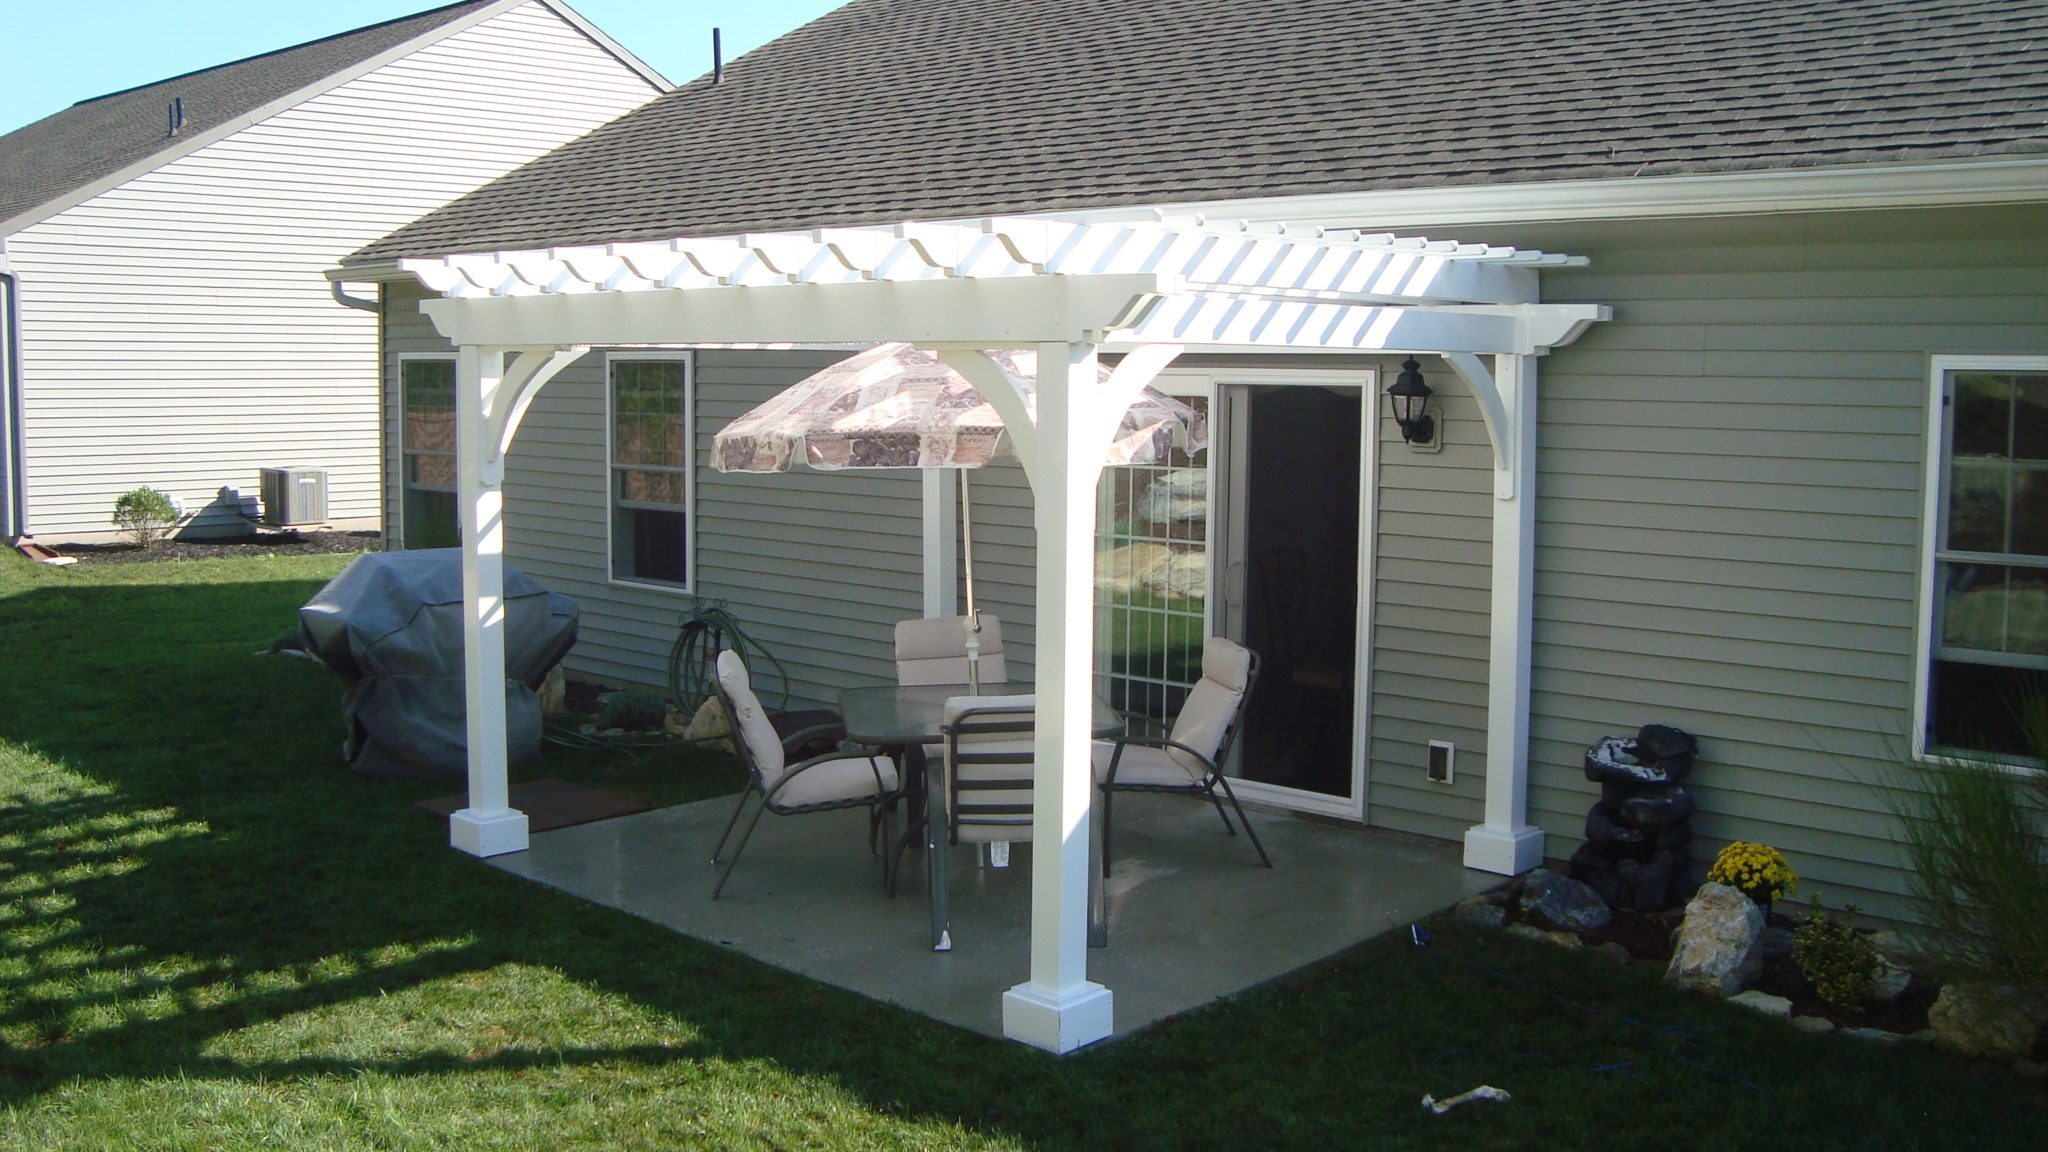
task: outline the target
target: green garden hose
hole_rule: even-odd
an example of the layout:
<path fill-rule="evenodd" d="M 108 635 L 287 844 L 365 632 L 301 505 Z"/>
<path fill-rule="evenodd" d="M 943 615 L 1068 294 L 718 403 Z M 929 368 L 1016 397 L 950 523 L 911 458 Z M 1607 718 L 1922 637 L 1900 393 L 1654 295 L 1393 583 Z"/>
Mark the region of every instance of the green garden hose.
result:
<path fill-rule="evenodd" d="M 776 701 L 773 713 L 787 709 L 789 681 L 785 667 L 768 649 L 750 636 L 726 607 L 724 600 L 708 601 L 694 597 L 692 606 L 681 615 L 681 629 L 669 655 L 668 680 L 670 695 L 680 713 L 692 716 L 716 691 L 716 660 L 721 650 L 730 649 L 737 652 L 752 674 L 758 676 L 762 662 L 772 669 Z M 757 694 L 767 696 L 759 680 L 755 681 Z"/>

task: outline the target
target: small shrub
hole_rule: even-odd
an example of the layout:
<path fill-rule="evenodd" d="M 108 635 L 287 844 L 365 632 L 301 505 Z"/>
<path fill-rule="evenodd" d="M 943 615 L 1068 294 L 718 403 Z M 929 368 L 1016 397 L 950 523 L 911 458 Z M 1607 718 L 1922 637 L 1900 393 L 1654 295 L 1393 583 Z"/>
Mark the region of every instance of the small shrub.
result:
<path fill-rule="evenodd" d="M 1846 906 L 1844 920 L 1836 921 L 1815 896 L 1810 909 L 1794 932 L 1794 956 L 1803 974 L 1827 1003 L 1846 1009 L 1869 995 L 1879 970 L 1880 959 L 1874 947 L 1853 927 L 1854 906 Z"/>
<path fill-rule="evenodd" d="M 152 487 L 144 486 L 132 490 L 119 497 L 114 506 L 113 521 L 139 548 L 148 548 L 168 534 L 178 521 L 180 512 L 170 495 Z"/>
<path fill-rule="evenodd" d="M 1726 846 L 1717 856 L 1708 873 L 1709 881 L 1737 888 L 1758 902 L 1767 904 L 1795 891 L 1798 878 L 1781 852 L 1767 845 L 1736 840 Z"/>
<path fill-rule="evenodd" d="M 2048 990 L 2048 772 L 1966 757 L 1948 757 L 1930 766 L 1902 758 L 1892 771 L 1887 799 L 1901 822 L 1914 891 L 1923 918 L 1947 961 L 1972 976 Z M 2048 762 L 2048 693 L 2037 689 L 2008 700 L 2034 758 Z"/>
<path fill-rule="evenodd" d="M 617 728 L 632 731 L 644 731 L 661 727 L 667 715 L 667 703 L 655 693 L 642 689 L 625 689 L 604 694 L 598 698 L 599 709 L 594 722 L 599 729 Z"/>

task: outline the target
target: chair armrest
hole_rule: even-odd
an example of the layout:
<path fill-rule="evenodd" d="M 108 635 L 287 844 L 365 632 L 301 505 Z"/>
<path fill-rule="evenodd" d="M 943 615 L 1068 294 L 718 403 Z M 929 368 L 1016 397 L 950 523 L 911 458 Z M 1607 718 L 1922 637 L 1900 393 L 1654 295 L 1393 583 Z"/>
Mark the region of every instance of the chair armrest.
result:
<path fill-rule="evenodd" d="M 1110 774 L 1107 783 L 1114 784 L 1114 769 L 1124 747 L 1137 746 L 1182 751 L 1195 758 L 1204 766 L 1209 774 L 1219 773 L 1218 767 L 1209 756 L 1185 744 L 1163 737 L 1126 737 L 1118 737 L 1112 742 L 1115 746 Z"/>
<path fill-rule="evenodd" d="M 813 739 L 844 732 L 844 725 L 839 723 L 825 723 L 804 728 L 780 738 L 785 751 L 799 747 Z"/>

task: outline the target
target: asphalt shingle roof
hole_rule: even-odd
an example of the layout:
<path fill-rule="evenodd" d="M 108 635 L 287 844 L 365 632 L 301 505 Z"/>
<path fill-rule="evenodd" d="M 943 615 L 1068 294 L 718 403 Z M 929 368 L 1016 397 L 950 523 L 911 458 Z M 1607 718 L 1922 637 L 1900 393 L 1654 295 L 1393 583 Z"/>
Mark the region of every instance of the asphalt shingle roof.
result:
<path fill-rule="evenodd" d="M 723 85 L 701 78 L 362 249 L 352 260 L 1016 212 L 1339 191 L 1689 174 L 2048 152 L 2048 0 L 857 0 L 728 65 Z"/>
<path fill-rule="evenodd" d="M 5 220 L 65 196 L 154 155 L 170 152 L 197 134 L 240 117 L 475 11 L 493 0 L 467 1 L 87 100 L 0 137 L 0 220 Z M 184 99 L 184 127 L 178 136 L 168 135 L 168 105 L 179 96 Z"/>

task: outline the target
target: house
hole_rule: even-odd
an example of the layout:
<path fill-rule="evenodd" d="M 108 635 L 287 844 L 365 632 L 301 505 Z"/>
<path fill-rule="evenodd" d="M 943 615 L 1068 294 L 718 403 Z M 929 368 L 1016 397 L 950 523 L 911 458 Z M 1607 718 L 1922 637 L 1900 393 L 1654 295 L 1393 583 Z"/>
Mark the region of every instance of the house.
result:
<path fill-rule="evenodd" d="M 669 88 L 664 79 L 558 0 L 471 0 L 84 101 L 0 138 L 0 380 L 0 540 L 36 534 L 44 543 L 108 538 L 115 498 L 142 484 L 161 488 L 183 504 L 189 534 L 245 533 L 264 466 L 325 468 L 328 521 L 338 528 L 374 528 L 380 521 L 377 303 L 323 283 L 319 273 L 353 249 L 644 103 Z"/>
<path fill-rule="evenodd" d="M 456 371 L 478 457 L 463 501 L 485 533 L 465 543 L 483 574 L 502 554 L 583 605 L 577 668 L 657 683 L 677 615 L 696 595 L 725 601 L 788 665 L 801 700 L 888 678 L 891 622 L 956 604 L 950 490 L 938 477 L 861 474 L 719 475 L 704 463 L 717 428 L 862 340 L 911 339 L 944 349 L 1010 338 L 1068 358 L 1040 387 L 1085 389 L 1101 355 L 1209 408 L 1218 430 L 1206 454 L 1170 476 L 1104 475 L 1092 529 L 1097 556 L 1159 543 L 1202 587 L 1081 576 L 1060 558 L 1087 541 L 1086 488 L 1045 445 L 1078 443 L 1067 403 L 1039 411 L 1034 483 L 1012 466 L 975 474 L 975 560 L 983 605 L 1003 618 L 1011 667 L 1036 665 L 1042 702 L 1086 675 L 1126 704 L 1170 701 L 1189 670 L 1170 639 L 1187 619 L 1266 651 L 1269 667 L 1244 739 L 1240 792 L 1273 805 L 1464 843 L 1466 865 L 1506 874 L 1573 853 L 1598 790 L 1580 770 L 1594 740 L 1657 721 L 1699 737 L 1695 861 L 1737 838 L 1774 843 L 1829 901 L 1900 914 L 1909 888 L 1877 776 L 1902 758 L 2002 736 L 2001 700 L 2048 673 L 2048 446 L 2048 8 L 1980 0 L 1531 4 L 976 0 L 942 6 L 859 0 L 354 253 L 335 274 L 383 282 L 390 534 L 412 544 L 409 382 Z M 1065 1043 L 1095 1003 L 1076 966 L 1072 846 L 1040 854 L 1030 1001 Z M 523 847 L 488 748 L 473 750 L 470 851 Z M 1072 732 L 1041 730 L 1040 813 L 1087 791 Z M 1411 371 L 1427 382 L 1433 429 L 1400 429 L 1380 395 Z M 619 459 L 615 429 L 651 416 L 681 431 L 663 452 Z M 1220 270 L 1185 254 L 1243 253 Z"/>

